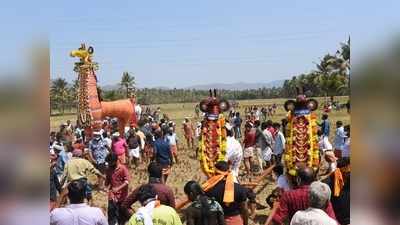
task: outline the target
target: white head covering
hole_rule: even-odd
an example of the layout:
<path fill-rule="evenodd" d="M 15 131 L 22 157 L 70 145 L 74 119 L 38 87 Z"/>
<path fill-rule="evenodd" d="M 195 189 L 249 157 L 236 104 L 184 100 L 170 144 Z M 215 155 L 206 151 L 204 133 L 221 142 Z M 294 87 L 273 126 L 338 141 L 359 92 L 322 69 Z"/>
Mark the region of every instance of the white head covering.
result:
<path fill-rule="evenodd" d="M 232 125 L 230 123 L 226 123 L 225 126 L 226 129 L 231 130 L 232 130 Z"/>
<path fill-rule="evenodd" d="M 136 218 L 140 220 L 143 220 L 144 225 L 153 225 L 152 217 L 153 211 L 155 207 L 156 202 L 155 200 L 150 202 L 144 206 L 139 208 L 136 214 Z"/>

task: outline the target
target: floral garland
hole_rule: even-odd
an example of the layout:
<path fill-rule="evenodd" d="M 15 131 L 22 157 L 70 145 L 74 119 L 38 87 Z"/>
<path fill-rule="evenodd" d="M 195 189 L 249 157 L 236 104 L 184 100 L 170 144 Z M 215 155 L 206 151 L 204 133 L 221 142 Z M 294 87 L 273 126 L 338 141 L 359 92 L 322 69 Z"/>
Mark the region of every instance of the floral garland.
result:
<path fill-rule="evenodd" d="M 214 164 L 218 161 L 225 160 L 226 150 L 227 145 L 226 136 L 227 138 L 225 127 L 225 119 L 223 115 L 224 114 L 220 114 L 217 121 L 204 121 L 201 134 L 201 138 L 199 142 L 200 149 L 199 150 L 199 158 L 203 172 L 209 177 L 213 175 L 215 171 L 214 170 Z M 216 139 L 217 143 L 209 143 Z M 217 137 L 214 136 L 217 135 Z"/>
<path fill-rule="evenodd" d="M 297 168 L 296 164 L 299 162 L 304 162 L 309 167 L 311 167 L 315 170 L 317 170 L 319 165 L 319 149 L 317 135 L 317 131 L 316 116 L 313 112 L 312 114 L 296 117 L 289 115 L 288 118 L 289 122 L 288 127 L 289 133 L 289 137 L 286 144 L 286 150 L 284 156 L 285 165 L 289 174 L 296 177 L 296 172 Z"/>

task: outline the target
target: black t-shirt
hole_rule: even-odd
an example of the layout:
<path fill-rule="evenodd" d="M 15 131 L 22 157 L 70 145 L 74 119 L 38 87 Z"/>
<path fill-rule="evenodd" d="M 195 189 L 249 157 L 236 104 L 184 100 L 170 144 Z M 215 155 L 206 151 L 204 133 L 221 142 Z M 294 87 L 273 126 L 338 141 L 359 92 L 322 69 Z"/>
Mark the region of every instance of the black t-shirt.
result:
<path fill-rule="evenodd" d="M 206 193 L 208 197 L 212 197 L 222 206 L 224 213 L 225 216 L 235 216 L 240 214 L 240 203 L 245 202 L 247 198 L 248 191 L 243 187 L 239 184 L 235 183 L 234 186 L 234 202 L 227 205 L 223 202 L 224 193 L 225 187 L 225 180 L 223 180 L 218 183 Z"/>
<path fill-rule="evenodd" d="M 140 137 L 137 135 L 133 135 L 135 136 L 130 136 L 127 141 L 127 142 L 129 149 L 136 149 L 141 143 Z"/>
<path fill-rule="evenodd" d="M 224 225 L 224 219 L 223 210 L 220 205 L 217 201 L 209 199 L 208 201 L 209 205 L 209 210 L 210 210 L 208 215 L 202 215 L 201 207 L 201 203 L 198 201 L 193 202 L 189 207 L 188 206 L 184 212 L 187 221 L 186 224 L 191 225 L 203 225 L 204 223 L 205 216 L 207 216 L 208 221 L 208 225 Z"/>
<path fill-rule="evenodd" d="M 341 224 L 349 224 L 350 222 L 350 175 L 348 174 L 343 174 L 344 181 L 344 185 L 340 194 L 338 197 L 335 197 L 332 192 L 331 198 L 331 202 L 334 210 L 337 221 Z M 332 191 L 334 187 L 334 180 L 332 176 L 329 177 L 322 181 L 329 185 Z"/>

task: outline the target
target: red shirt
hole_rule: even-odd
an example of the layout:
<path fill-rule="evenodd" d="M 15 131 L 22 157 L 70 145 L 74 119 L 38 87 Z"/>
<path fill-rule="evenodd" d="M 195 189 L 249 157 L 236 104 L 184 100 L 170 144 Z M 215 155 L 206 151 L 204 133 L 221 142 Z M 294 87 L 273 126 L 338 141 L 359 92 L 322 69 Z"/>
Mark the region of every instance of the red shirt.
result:
<path fill-rule="evenodd" d="M 289 191 L 283 193 L 279 202 L 279 207 L 274 215 L 272 220 L 278 224 L 282 224 L 287 218 L 290 222 L 296 212 L 300 210 L 306 210 L 309 206 L 309 185 L 304 185 L 306 186 L 301 186 L 296 189 Z M 330 201 L 325 211 L 330 217 L 336 220 L 335 214 Z"/>
<path fill-rule="evenodd" d="M 256 129 L 251 129 L 250 131 L 245 134 L 245 135 L 244 142 L 243 140 L 244 146 L 245 148 L 252 147 L 256 145 Z"/>
<path fill-rule="evenodd" d="M 169 206 L 173 208 L 175 208 L 175 199 L 174 194 L 171 188 L 164 184 L 160 183 L 150 183 L 153 187 L 158 197 L 158 200 L 160 200 L 161 204 Z M 125 210 L 130 209 L 131 205 L 135 203 L 138 199 L 136 198 L 138 198 L 137 194 L 139 189 L 142 186 L 138 186 L 123 202 L 120 206 Z"/>
<path fill-rule="evenodd" d="M 85 147 L 86 146 L 82 143 L 75 143 L 72 145 L 74 149 L 81 149 L 83 151 Z"/>
<path fill-rule="evenodd" d="M 113 169 L 109 168 L 106 172 L 106 179 L 105 184 L 106 186 L 111 185 L 111 188 L 116 188 L 120 186 L 126 182 L 129 182 L 130 177 L 129 176 L 128 168 L 124 165 L 120 164 L 116 169 Z M 114 193 L 114 196 L 117 201 L 118 202 L 122 202 L 127 197 L 128 193 L 128 185 L 127 185 L 119 191 Z"/>
<path fill-rule="evenodd" d="M 266 129 L 271 133 L 274 138 L 275 138 L 276 134 L 276 129 L 275 131 L 274 127 L 270 126 L 272 127 Z"/>

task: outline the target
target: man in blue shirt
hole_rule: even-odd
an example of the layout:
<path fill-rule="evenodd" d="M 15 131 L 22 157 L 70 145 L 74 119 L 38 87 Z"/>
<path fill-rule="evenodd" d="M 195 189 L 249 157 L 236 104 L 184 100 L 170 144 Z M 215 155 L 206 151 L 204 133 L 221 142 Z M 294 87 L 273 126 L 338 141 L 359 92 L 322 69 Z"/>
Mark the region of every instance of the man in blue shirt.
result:
<path fill-rule="evenodd" d="M 172 154 L 169 143 L 166 139 L 163 138 L 163 135 L 161 130 L 156 130 L 155 135 L 156 141 L 155 139 L 154 146 L 154 153 L 155 161 L 161 165 L 163 169 L 163 178 L 164 184 L 166 181 L 168 176 L 169 170 L 172 164 L 173 155 Z"/>
<path fill-rule="evenodd" d="M 92 140 L 90 141 L 88 146 L 89 148 L 90 157 L 92 162 L 94 162 L 95 166 L 98 170 L 104 174 L 106 170 L 107 166 L 106 165 L 106 158 L 110 150 L 105 139 L 104 141 L 101 136 L 100 132 L 93 132 L 94 136 Z"/>
<path fill-rule="evenodd" d="M 55 151 L 56 154 L 58 155 L 55 168 L 55 172 L 58 178 L 60 179 L 63 173 L 65 165 L 69 161 L 70 157 L 68 156 L 67 151 L 68 145 L 60 146 L 62 145 L 53 147 Z"/>
<path fill-rule="evenodd" d="M 330 124 L 328 119 L 328 115 L 327 114 L 323 114 L 322 116 L 322 120 L 321 129 L 323 133 L 323 136 L 328 137 L 329 137 L 330 131 Z"/>

